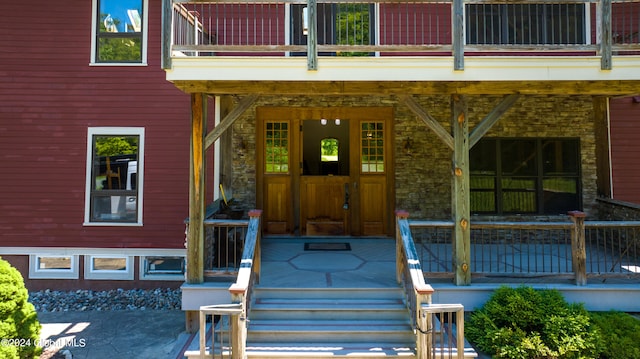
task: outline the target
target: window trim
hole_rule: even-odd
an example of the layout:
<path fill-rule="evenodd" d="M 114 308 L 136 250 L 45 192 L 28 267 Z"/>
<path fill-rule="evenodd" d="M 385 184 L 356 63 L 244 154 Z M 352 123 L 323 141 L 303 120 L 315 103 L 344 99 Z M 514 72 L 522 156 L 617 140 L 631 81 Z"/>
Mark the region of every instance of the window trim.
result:
<path fill-rule="evenodd" d="M 92 0 L 91 24 L 91 41 L 90 66 L 147 66 L 148 64 L 147 60 L 148 36 L 148 13 L 149 11 L 148 0 L 142 0 L 143 9 L 142 20 L 141 61 L 139 62 L 97 62 L 96 55 L 97 46 L 98 16 L 98 0 Z"/>
<path fill-rule="evenodd" d="M 29 254 L 29 279 L 79 279 L 79 256 L 77 255 L 40 254 Z M 40 258 L 67 258 L 68 256 L 71 260 L 71 269 L 42 269 L 38 268 L 38 263 Z"/>
<path fill-rule="evenodd" d="M 143 204 L 144 182 L 144 141 L 145 127 L 89 127 L 87 137 L 87 152 L 86 169 L 85 192 L 85 203 L 84 226 L 143 226 Z M 93 137 L 98 135 L 131 136 L 139 136 L 137 168 L 137 195 L 136 199 L 137 203 L 137 217 L 135 222 L 97 222 L 91 221 L 91 199 L 92 177 L 93 151 Z"/>
<path fill-rule="evenodd" d="M 84 278 L 91 280 L 134 280 L 134 256 L 107 255 L 84 255 Z M 124 271 L 118 270 L 98 270 L 93 268 L 93 258 L 125 259 L 126 266 Z"/>

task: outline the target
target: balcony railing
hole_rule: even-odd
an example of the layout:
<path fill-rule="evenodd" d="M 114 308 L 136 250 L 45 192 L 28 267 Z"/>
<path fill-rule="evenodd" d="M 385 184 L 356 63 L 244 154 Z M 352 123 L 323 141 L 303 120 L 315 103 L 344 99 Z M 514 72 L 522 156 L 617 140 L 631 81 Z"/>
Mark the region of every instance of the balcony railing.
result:
<path fill-rule="evenodd" d="M 170 24 L 165 23 L 165 68 L 169 68 L 171 56 L 307 56 L 310 70 L 315 68 L 318 56 L 358 57 L 363 56 L 454 56 L 454 68 L 460 70 L 464 69 L 464 56 L 534 53 L 539 56 L 553 54 L 602 56 L 602 69 L 611 69 L 611 55 L 640 54 L 640 0 L 591 0 L 587 1 L 567 0 L 409 0 L 256 0 L 165 0 L 165 19 L 171 19 Z"/>

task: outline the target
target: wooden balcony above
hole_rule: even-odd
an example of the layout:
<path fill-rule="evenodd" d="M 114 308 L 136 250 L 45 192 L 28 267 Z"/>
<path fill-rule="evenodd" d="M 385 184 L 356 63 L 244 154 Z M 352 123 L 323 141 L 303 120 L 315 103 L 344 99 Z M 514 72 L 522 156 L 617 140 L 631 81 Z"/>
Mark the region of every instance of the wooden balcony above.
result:
<path fill-rule="evenodd" d="M 272 83 L 271 93 L 286 93 L 312 87 L 333 93 L 370 93 L 378 87 L 379 92 L 405 92 L 415 82 L 438 83 L 430 86 L 435 93 L 448 86 L 459 93 L 575 93 L 611 96 L 638 94 L 640 80 L 640 0 L 595 0 L 582 2 L 574 0 L 516 0 L 507 2 L 498 0 L 371 0 L 294 0 L 285 2 L 281 0 L 164 0 L 164 24 L 163 63 L 168 79 L 187 92 L 243 93 L 256 91 L 249 85 L 262 86 Z M 418 93 L 427 91 L 422 86 Z"/>

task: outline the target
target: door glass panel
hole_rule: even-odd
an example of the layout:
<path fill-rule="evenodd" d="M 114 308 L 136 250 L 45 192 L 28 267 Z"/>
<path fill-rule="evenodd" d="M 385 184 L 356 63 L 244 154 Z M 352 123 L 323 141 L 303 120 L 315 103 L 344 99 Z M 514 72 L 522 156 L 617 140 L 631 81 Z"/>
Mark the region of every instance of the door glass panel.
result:
<path fill-rule="evenodd" d="M 361 168 L 363 173 L 383 173 L 385 169 L 384 162 L 384 122 L 363 122 L 361 125 L 361 152 Z"/>
<path fill-rule="evenodd" d="M 289 170 L 289 154 L 288 137 L 289 131 L 287 122 L 266 122 L 265 145 L 265 173 L 287 173 Z"/>
<path fill-rule="evenodd" d="M 319 120 L 303 120 L 303 127 L 302 174 L 313 176 L 349 176 L 349 129 L 348 120 L 332 119 L 321 119 Z"/>
<path fill-rule="evenodd" d="M 339 161 L 339 151 L 338 153 L 339 144 L 338 140 L 334 138 L 326 138 L 321 141 L 321 162 L 335 162 Z"/>

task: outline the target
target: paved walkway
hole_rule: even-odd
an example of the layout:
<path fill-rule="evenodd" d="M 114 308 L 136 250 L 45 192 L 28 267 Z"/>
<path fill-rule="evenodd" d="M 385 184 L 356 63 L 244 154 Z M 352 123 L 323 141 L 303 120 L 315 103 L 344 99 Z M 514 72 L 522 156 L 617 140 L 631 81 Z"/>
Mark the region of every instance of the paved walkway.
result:
<path fill-rule="evenodd" d="M 176 358 L 184 341 L 181 336 L 185 328 L 185 313 L 178 310 L 165 311 L 159 310 L 133 310 L 131 311 L 102 311 L 39 313 L 38 317 L 42 325 L 41 340 L 45 347 L 41 359 L 65 358 L 64 352 L 69 351 L 74 359 L 111 359 L 115 358 L 140 359 Z"/>

